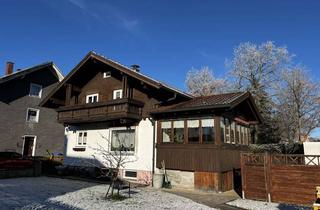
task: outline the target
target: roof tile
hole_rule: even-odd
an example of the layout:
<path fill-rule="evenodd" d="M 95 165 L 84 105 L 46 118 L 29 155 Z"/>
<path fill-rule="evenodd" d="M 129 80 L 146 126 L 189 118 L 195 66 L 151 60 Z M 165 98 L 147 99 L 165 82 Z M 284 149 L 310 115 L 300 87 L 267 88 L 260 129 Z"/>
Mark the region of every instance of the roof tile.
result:
<path fill-rule="evenodd" d="M 195 97 L 188 101 L 184 102 L 168 107 L 162 107 L 155 111 L 155 113 L 157 112 L 170 111 L 189 109 L 200 108 L 208 106 L 208 107 L 217 106 L 226 106 L 230 105 L 230 106 L 238 99 L 244 95 L 248 93 L 246 92 L 234 92 L 232 93 L 217 94 L 215 95 L 205 96 Z"/>

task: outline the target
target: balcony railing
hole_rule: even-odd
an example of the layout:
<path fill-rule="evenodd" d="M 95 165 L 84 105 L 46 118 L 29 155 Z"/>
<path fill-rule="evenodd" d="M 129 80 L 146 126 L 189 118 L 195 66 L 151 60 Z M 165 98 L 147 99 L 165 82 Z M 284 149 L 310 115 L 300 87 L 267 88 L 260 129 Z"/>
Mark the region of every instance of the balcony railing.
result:
<path fill-rule="evenodd" d="M 142 108 L 144 105 L 144 103 L 133 99 L 129 99 L 119 99 L 102 102 L 69 106 L 64 107 L 57 109 L 58 115 L 58 121 L 61 123 L 73 123 L 88 122 L 103 121 L 107 121 L 121 119 L 127 119 L 140 120 L 142 117 Z"/>

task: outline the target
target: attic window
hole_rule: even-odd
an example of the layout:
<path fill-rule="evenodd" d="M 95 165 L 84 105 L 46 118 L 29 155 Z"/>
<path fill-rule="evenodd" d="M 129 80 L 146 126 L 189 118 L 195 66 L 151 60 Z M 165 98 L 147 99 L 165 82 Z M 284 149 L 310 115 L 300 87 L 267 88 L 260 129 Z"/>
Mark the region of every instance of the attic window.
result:
<path fill-rule="evenodd" d="M 111 71 L 106 71 L 108 72 L 103 72 L 103 78 L 107 78 L 111 77 Z"/>
<path fill-rule="evenodd" d="M 39 120 L 39 109 L 28 108 L 27 111 L 26 121 L 28 122 L 32 122 L 37 123 Z"/>
<path fill-rule="evenodd" d="M 37 84 L 31 83 L 30 85 L 29 96 L 37 97 L 41 98 L 42 90 L 42 86 Z"/>

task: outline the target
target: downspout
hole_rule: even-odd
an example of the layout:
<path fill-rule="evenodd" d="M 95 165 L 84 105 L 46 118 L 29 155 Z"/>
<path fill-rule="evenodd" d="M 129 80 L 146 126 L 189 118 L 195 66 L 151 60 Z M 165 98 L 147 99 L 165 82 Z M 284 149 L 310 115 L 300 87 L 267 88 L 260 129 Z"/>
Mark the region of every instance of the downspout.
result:
<path fill-rule="evenodd" d="M 155 121 L 151 118 L 150 117 L 151 124 L 152 122 L 153 130 L 153 144 L 152 159 L 152 186 L 153 188 L 154 184 L 153 176 L 155 172 L 155 131 L 156 133 L 155 125 Z"/>
<path fill-rule="evenodd" d="M 158 103 L 157 104 L 157 105 L 161 105 L 165 103 L 170 102 L 177 99 L 177 93 L 174 93 L 173 97 L 170 98 L 164 101 L 162 101 Z"/>
<path fill-rule="evenodd" d="M 169 102 L 175 100 L 177 97 L 177 93 L 174 93 L 174 96 L 171 98 L 167 99 L 166 103 L 167 102 Z"/>

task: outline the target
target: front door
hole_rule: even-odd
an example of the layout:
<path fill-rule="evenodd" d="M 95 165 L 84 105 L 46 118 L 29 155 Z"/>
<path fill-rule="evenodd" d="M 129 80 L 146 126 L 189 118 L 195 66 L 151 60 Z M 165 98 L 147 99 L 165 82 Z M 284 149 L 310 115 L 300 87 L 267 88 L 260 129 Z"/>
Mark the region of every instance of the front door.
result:
<path fill-rule="evenodd" d="M 34 154 L 35 138 L 35 136 L 24 136 L 23 150 L 22 153 L 23 156 L 33 156 Z"/>

